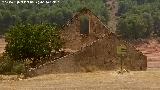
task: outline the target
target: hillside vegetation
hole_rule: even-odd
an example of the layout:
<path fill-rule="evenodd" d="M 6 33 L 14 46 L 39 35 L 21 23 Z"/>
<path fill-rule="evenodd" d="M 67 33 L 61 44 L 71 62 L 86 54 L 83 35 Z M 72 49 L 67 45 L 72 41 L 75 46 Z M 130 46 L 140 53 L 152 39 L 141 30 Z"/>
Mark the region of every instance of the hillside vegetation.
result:
<path fill-rule="evenodd" d="M 17 4 L 14 0 L 15 3 L 0 3 L 0 34 L 2 34 L 7 31 L 7 30 L 11 25 L 15 25 L 17 23 L 25 23 L 34 24 L 47 23 L 52 25 L 54 24 L 58 24 L 56 25 L 61 26 L 67 21 L 71 18 L 74 13 L 85 7 L 86 7 L 92 10 L 96 15 L 100 17 L 103 22 L 107 22 L 108 20 L 108 13 L 105 7 L 105 5 L 104 0 L 56 0 L 60 2 L 52 3 L 45 3 L 37 4 L 36 1 L 41 1 L 39 0 L 32 0 L 36 2 L 32 3 L 21 3 Z M 4 0 L 7 1 L 11 1 L 9 0 Z M 20 1 L 24 1 L 22 0 L 17 0 Z M 47 0 L 45 1 L 50 1 L 48 0 Z"/>
<path fill-rule="evenodd" d="M 147 38 L 153 36 L 160 36 L 160 0 L 119 0 L 119 5 L 118 16 L 120 17 L 118 25 L 118 31 L 122 36 L 124 38 L 130 39 Z"/>

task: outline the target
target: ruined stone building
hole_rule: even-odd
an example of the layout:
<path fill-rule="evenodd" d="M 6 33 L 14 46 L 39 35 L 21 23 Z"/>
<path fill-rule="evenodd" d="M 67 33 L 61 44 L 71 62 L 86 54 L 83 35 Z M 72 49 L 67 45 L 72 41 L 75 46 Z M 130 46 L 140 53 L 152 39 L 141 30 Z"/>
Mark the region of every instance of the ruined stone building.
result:
<path fill-rule="evenodd" d="M 104 71 L 109 70 L 116 70 L 120 68 L 120 59 L 118 55 L 117 54 L 117 46 L 121 45 L 122 44 L 126 46 L 127 48 L 127 53 L 124 58 L 123 61 L 123 66 L 125 69 L 134 70 L 146 70 L 147 68 L 147 58 L 140 52 L 136 50 L 133 46 L 126 42 L 118 38 L 114 33 L 110 32 L 108 28 L 104 25 L 96 15 L 89 10 L 85 8 L 81 10 L 81 11 L 74 15 L 74 16 L 68 23 L 63 26 L 63 29 L 61 33 L 61 37 L 65 44 L 64 43 L 63 49 L 69 52 L 70 52 L 70 54 L 58 59 L 54 60 L 43 65 L 35 69 L 30 71 L 30 74 L 34 75 L 38 75 L 52 73 L 66 73 L 81 72 L 85 72 L 95 70 L 100 70 Z"/>

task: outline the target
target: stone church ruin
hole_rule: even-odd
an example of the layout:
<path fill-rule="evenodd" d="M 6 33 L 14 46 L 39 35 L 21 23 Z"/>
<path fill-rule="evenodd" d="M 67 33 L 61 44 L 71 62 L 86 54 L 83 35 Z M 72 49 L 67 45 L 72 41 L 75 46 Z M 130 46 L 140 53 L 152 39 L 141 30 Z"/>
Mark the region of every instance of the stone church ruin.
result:
<path fill-rule="evenodd" d="M 63 49 L 64 51 L 69 52 L 71 53 L 61 58 L 53 60 L 29 71 L 28 74 L 31 76 L 47 74 L 60 73 L 66 73 L 83 72 L 87 72 L 95 70 L 100 70 L 104 71 L 109 70 L 116 70 L 120 68 L 120 59 L 118 55 L 117 54 L 117 46 L 121 45 L 125 45 L 127 49 L 127 53 L 124 58 L 123 62 L 123 66 L 125 69 L 134 70 L 146 70 L 147 68 L 147 57 L 137 50 L 132 45 L 127 42 L 123 40 L 119 39 L 115 33 L 110 32 L 108 27 L 102 23 L 98 17 L 88 9 L 84 8 L 85 9 L 79 10 L 81 11 L 74 15 L 74 17 L 63 26 L 63 30 L 61 32 L 61 37 L 64 42 Z"/>

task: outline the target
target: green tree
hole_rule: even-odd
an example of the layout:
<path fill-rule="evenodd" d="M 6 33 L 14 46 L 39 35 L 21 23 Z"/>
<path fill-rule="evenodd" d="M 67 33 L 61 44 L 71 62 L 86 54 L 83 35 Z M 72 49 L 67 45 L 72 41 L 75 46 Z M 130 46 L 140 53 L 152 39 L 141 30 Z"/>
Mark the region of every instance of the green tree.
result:
<path fill-rule="evenodd" d="M 61 42 L 60 37 L 58 33 L 58 30 L 50 25 L 46 24 L 36 25 L 32 25 L 28 24 L 24 25 L 20 24 L 21 25 L 17 25 L 11 28 L 7 34 L 6 32 L 6 37 L 5 37 L 7 42 L 6 49 L 6 54 L 12 59 L 18 61 L 22 61 L 27 59 L 35 61 L 42 59 L 40 58 L 48 57 L 51 53 L 52 52 L 58 52 L 62 45 Z"/>
<path fill-rule="evenodd" d="M 150 36 L 155 35 L 160 36 L 160 22 L 159 24 L 160 20 L 159 18 L 160 14 L 160 1 L 158 0 L 119 0 L 119 11 L 118 13 L 120 16 L 119 22 L 117 26 L 118 26 L 118 32 L 124 37 L 130 39 L 134 39 L 150 37 Z"/>
<path fill-rule="evenodd" d="M 151 29 L 148 29 L 149 25 L 147 24 L 146 19 L 145 19 L 141 16 L 134 14 L 135 15 L 126 16 L 125 18 L 121 18 L 119 21 L 118 28 L 118 32 L 121 34 L 123 38 L 132 39 L 145 38 L 149 36 L 150 36 L 150 32 L 149 30 Z"/>
<path fill-rule="evenodd" d="M 106 6 L 104 0 L 55 0 L 58 2 L 56 3 L 52 3 L 48 4 L 48 3 L 39 4 L 35 3 L 37 1 L 40 1 L 38 0 L 33 0 L 34 2 L 34 3 L 22 3 L 16 4 L 16 1 L 13 2 L 15 3 L 0 3 L 0 29 L 1 27 L 0 35 L 3 29 L 4 32 L 2 34 L 6 31 L 8 30 L 8 28 L 18 22 L 25 23 L 36 24 L 47 23 L 53 25 L 54 25 L 55 22 L 58 26 L 61 26 L 65 24 L 67 20 L 71 19 L 73 14 L 77 12 L 81 9 L 85 7 L 89 8 L 92 11 L 105 23 L 107 23 L 108 19 L 108 11 L 106 8 Z M 44 1 L 48 1 L 50 0 L 46 0 Z M 14 15 L 14 17 L 11 16 Z M 20 1 L 22 0 L 18 0 Z"/>

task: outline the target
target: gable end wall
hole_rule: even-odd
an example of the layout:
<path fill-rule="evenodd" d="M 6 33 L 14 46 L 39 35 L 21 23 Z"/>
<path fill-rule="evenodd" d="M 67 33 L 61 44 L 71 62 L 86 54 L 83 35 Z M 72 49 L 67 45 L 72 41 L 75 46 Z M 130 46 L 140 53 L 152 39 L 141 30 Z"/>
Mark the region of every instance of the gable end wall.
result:
<path fill-rule="evenodd" d="M 33 76 L 46 74 L 65 73 L 84 72 L 102 70 L 100 71 L 113 70 L 118 70 L 120 67 L 120 61 L 119 57 L 116 53 L 116 49 L 117 45 L 122 44 L 126 45 L 127 47 L 127 51 L 128 51 L 126 56 L 123 60 L 123 68 L 130 70 L 134 70 L 137 71 L 142 70 L 146 70 L 147 68 L 147 57 L 142 54 L 142 53 L 137 51 L 133 46 L 128 43 L 121 40 L 118 40 L 116 36 L 114 35 L 104 36 L 103 38 L 93 42 L 85 47 L 81 48 L 81 50 L 69 55 L 59 59 L 50 63 L 48 63 L 34 70 L 31 70 L 28 74 L 29 76 Z"/>
<path fill-rule="evenodd" d="M 109 32 L 103 24 L 93 13 L 88 10 L 81 12 L 76 14 L 71 20 L 69 23 L 65 25 L 61 33 L 61 37 L 65 44 L 64 44 L 63 48 L 65 49 L 78 50 L 83 46 L 87 45 L 92 42 L 101 38 L 106 34 L 110 33 Z M 87 35 L 81 35 L 80 32 L 80 16 L 81 16 L 84 15 L 88 17 L 89 17 L 89 29 L 90 27 L 89 34 Z"/>

